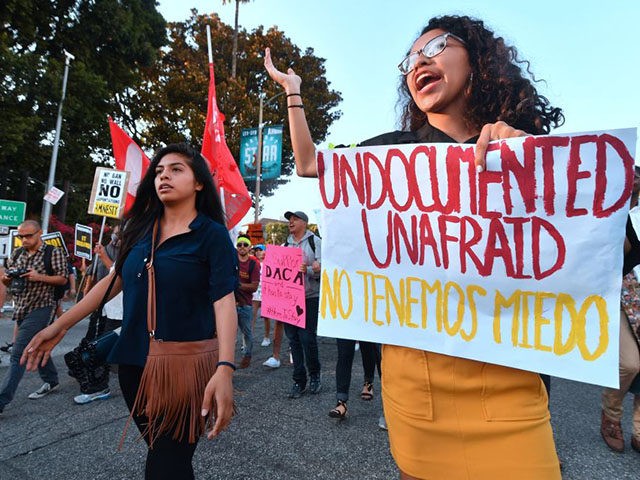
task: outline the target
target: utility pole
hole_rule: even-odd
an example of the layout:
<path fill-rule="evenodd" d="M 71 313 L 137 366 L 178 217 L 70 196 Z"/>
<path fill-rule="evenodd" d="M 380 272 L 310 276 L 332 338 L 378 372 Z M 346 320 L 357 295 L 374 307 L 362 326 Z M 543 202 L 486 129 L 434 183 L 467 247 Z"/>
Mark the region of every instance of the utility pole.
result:
<path fill-rule="evenodd" d="M 62 109 L 66 93 L 66 89 L 70 60 L 75 60 L 74 56 L 65 50 L 63 51 L 66 57 L 65 62 L 65 66 L 63 78 L 62 93 L 59 105 L 56 125 L 56 129 L 50 166 L 48 181 L 45 190 L 45 194 L 52 188 L 55 182 L 55 175 L 60 136 L 62 117 Z M 43 199 L 42 220 L 42 229 L 44 233 L 48 233 L 48 228 L 51 211 L 51 203 Z"/>

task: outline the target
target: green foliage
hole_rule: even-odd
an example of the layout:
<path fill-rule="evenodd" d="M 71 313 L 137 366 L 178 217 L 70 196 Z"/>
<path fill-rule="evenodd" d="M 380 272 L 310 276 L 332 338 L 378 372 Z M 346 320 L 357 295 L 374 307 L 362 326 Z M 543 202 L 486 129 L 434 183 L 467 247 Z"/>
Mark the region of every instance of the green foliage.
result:
<path fill-rule="evenodd" d="M 265 240 L 267 244 L 281 245 L 285 243 L 289 234 L 289 230 L 288 223 L 274 222 L 265 225 Z M 319 230 L 317 224 L 308 224 L 307 228 L 317 235 L 319 236 Z"/>
<path fill-rule="evenodd" d="M 234 157 L 238 157 L 241 128 L 257 127 L 260 91 L 268 98 L 280 92 L 280 87 L 268 78 L 263 66 L 263 51 L 269 45 L 277 67 L 284 68 L 292 65 L 302 77 L 305 87 L 305 110 L 314 141 L 321 142 L 326 137 L 329 126 L 342 114 L 336 108 L 341 100 L 340 94 L 332 89 L 325 76 L 324 59 L 316 57 L 312 49 L 302 51 L 276 27 L 238 32 L 237 78 L 230 79 L 233 28 L 221 22 L 217 15 L 199 15 L 195 9 L 186 21 L 167 25 L 152 0 L 5 0 L 0 7 L 0 184 L 0 198 L 27 200 L 28 215 L 36 218 L 41 210 L 45 183 L 48 177 L 58 107 L 60 100 L 66 50 L 76 57 L 70 65 L 56 173 L 56 186 L 61 189 L 65 180 L 72 185 L 66 193 L 68 205 L 65 221 L 69 224 L 96 220 L 86 214 L 95 166 L 112 164 L 111 140 L 106 119 L 110 114 L 146 151 L 176 141 L 201 142 L 207 110 L 208 72 L 206 25 L 211 25 L 218 105 L 224 114 L 227 142 Z M 264 121 L 270 124 L 284 124 L 288 132 L 286 103 L 284 95 L 265 108 Z M 283 149 L 283 175 L 292 173 L 294 166 L 289 136 L 285 134 Z M 262 193 L 268 195 L 285 180 L 263 181 Z"/>
<path fill-rule="evenodd" d="M 219 109 L 226 117 L 225 125 L 226 139 L 232 153 L 237 161 L 239 154 L 240 133 L 242 129 L 256 127 L 258 122 L 260 91 L 267 99 L 281 92 L 281 87 L 267 77 L 263 64 L 263 54 L 266 47 L 271 47 L 276 67 L 285 68 L 292 65 L 303 79 L 305 111 L 314 142 L 324 141 L 331 123 L 342 115 L 335 109 L 341 100 L 340 93 L 330 89 L 330 82 L 326 79 L 325 60 L 314 55 L 313 49 L 309 48 L 303 52 L 275 26 L 266 30 L 261 26 L 250 32 L 239 30 L 237 78 L 231 79 L 231 65 L 233 28 L 221 22 L 217 15 L 200 15 L 193 9 L 191 18 L 182 23 L 169 23 L 170 45 L 154 68 L 147 71 L 149 88 L 139 92 L 140 104 L 148 106 L 140 115 L 147 128 L 142 134 L 144 145 L 157 147 L 165 143 L 179 141 L 201 142 L 207 110 L 208 72 L 206 25 L 211 25 L 212 44 L 217 96 Z M 286 100 L 283 96 L 265 107 L 263 114 L 264 122 L 271 124 L 284 124 L 288 133 Z M 283 140 L 283 176 L 293 173 L 294 165 L 289 135 L 285 134 Z M 270 195 L 284 179 L 262 181 L 262 195 Z M 247 185 L 252 193 L 256 187 L 253 181 Z"/>
<path fill-rule="evenodd" d="M 96 164 L 110 162 L 111 144 L 106 118 L 109 114 L 132 123 L 130 104 L 126 101 L 129 89 L 140 87 L 142 69 L 153 64 L 160 47 L 166 43 L 165 21 L 156 9 L 155 0 L 5 0 L 0 10 L 0 106 L 3 114 L 0 118 L 0 197 L 27 200 L 29 213 L 38 214 L 41 208 L 44 185 L 47 181 L 64 68 L 65 49 L 76 57 L 70 65 L 56 173 L 57 185 L 61 189 L 63 180 L 70 180 L 75 187 L 69 193 L 69 216 L 74 219 L 86 215 L 86 205 Z"/>

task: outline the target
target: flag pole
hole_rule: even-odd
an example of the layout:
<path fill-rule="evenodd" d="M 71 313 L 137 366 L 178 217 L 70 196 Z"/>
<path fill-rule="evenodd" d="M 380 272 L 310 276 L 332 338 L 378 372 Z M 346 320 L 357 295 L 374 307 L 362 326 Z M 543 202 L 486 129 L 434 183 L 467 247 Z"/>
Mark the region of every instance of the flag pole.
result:
<path fill-rule="evenodd" d="M 212 50 L 212 46 L 210 29 L 210 25 L 206 25 L 207 43 L 208 59 L 210 69 L 213 63 Z M 226 216 L 226 207 L 224 195 L 224 188 L 221 187 L 219 193 L 223 211 Z M 205 129 L 209 126 L 205 125 Z M 210 108 L 209 104 L 207 108 Z"/>

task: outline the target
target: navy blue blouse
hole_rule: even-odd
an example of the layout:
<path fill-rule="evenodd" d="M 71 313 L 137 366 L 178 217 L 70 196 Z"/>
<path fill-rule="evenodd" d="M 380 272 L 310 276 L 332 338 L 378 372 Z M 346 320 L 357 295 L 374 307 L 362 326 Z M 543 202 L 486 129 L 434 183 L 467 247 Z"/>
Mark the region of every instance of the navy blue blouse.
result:
<path fill-rule="evenodd" d="M 225 227 L 199 213 L 189 226 L 189 232 L 171 237 L 156 247 L 154 263 L 156 282 L 156 339 L 176 341 L 193 341 L 212 338 L 215 333 L 215 317 L 213 303 L 236 289 L 238 284 L 237 255 Z M 120 337 L 109 356 L 110 363 L 144 366 L 148 352 L 149 338 L 146 320 L 148 284 L 146 265 L 151 249 L 151 231 L 134 246 L 125 260 L 122 271 L 123 297 L 123 321 Z"/>

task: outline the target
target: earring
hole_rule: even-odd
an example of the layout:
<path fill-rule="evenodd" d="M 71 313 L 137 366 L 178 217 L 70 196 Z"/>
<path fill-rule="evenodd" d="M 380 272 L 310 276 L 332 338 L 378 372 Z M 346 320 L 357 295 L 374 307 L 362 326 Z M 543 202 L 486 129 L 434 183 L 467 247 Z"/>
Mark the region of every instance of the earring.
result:
<path fill-rule="evenodd" d="M 471 72 L 469 77 L 468 84 L 466 91 L 467 96 L 470 96 L 472 91 L 473 77 L 473 72 Z"/>

